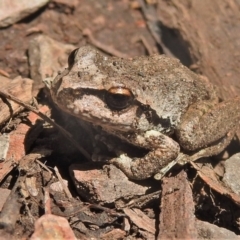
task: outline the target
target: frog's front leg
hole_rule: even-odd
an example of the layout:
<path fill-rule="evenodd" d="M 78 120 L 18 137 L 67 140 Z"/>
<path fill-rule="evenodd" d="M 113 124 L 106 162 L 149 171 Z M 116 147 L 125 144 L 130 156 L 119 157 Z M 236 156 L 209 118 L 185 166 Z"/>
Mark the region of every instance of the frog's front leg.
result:
<path fill-rule="evenodd" d="M 179 144 L 169 137 L 157 131 L 152 130 L 146 132 L 144 136 L 138 136 L 134 139 L 134 143 L 139 146 L 150 150 L 151 151 L 142 158 L 131 158 L 124 154 L 121 155 L 117 158 L 112 159 L 110 162 L 117 166 L 119 168 L 131 179 L 140 180 L 145 179 L 152 176 L 157 173 L 171 161 L 176 159 L 179 153 L 180 149 Z"/>
<path fill-rule="evenodd" d="M 197 153 L 192 156 L 196 156 L 191 160 L 196 160 L 197 158 L 210 156 L 215 155 L 221 152 L 230 142 L 239 125 L 240 121 L 240 97 L 234 99 L 216 104 L 213 104 L 209 101 L 201 102 L 191 106 L 182 118 L 181 123 L 176 132 L 177 137 L 180 145 L 184 150 L 197 152 L 199 149 L 199 154 Z"/>

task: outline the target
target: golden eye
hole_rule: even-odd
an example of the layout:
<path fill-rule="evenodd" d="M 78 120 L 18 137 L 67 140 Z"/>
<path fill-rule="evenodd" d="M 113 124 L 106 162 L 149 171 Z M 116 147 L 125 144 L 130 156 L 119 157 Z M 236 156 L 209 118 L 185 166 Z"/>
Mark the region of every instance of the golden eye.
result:
<path fill-rule="evenodd" d="M 120 110 L 118 111 L 125 109 L 130 106 L 133 102 L 134 98 L 134 96 L 130 89 L 122 87 L 112 87 L 106 92 L 105 99 L 106 103 L 110 109 L 116 110 Z"/>

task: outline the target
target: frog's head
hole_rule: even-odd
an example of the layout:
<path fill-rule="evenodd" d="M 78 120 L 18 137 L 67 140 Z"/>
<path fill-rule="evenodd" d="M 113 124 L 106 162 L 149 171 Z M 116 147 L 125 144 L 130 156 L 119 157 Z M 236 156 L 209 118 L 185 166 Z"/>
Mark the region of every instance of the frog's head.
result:
<path fill-rule="evenodd" d="M 157 116 L 155 112 L 150 109 L 149 105 L 140 101 L 138 96 L 143 95 L 141 91 L 145 91 L 139 85 L 139 80 L 135 78 L 135 73 L 125 65 L 131 65 L 131 60 L 125 60 L 117 58 L 106 57 L 90 47 L 86 46 L 75 50 L 70 54 L 68 61 L 69 66 L 68 69 L 69 71 L 61 76 L 58 76 L 54 82 L 52 89 L 52 95 L 55 102 L 62 110 L 84 120 L 100 126 L 109 131 L 116 131 L 125 132 L 138 130 L 143 131 L 148 130 L 150 126 Z"/>

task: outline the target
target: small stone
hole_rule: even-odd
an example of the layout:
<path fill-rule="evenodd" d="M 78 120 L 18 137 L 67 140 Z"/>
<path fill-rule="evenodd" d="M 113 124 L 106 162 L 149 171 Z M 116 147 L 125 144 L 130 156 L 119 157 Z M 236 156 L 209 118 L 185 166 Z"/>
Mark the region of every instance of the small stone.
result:
<path fill-rule="evenodd" d="M 215 239 L 232 239 L 230 240 L 240 239 L 240 236 L 238 236 L 233 232 L 221 227 L 219 227 L 213 224 L 206 222 L 198 220 L 197 219 L 196 224 L 198 235 L 197 239 L 210 239 L 208 240 Z"/>
<path fill-rule="evenodd" d="M 225 172 L 223 178 L 223 182 L 235 193 L 239 195 L 240 195 L 240 176 L 239 172 L 240 166 L 240 153 L 237 153 L 225 161 Z"/>
<path fill-rule="evenodd" d="M 50 185 L 50 190 L 58 192 L 64 192 L 63 186 L 62 185 L 60 181 L 53 183 Z M 63 180 L 63 182 L 68 188 L 68 181 L 67 180 Z"/>
<path fill-rule="evenodd" d="M 12 1 L 6 0 L 0 0 L 0 27 L 6 27 L 15 23 L 35 12 L 49 2 L 49 0 L 31 0 L 33 1 L 25 0 L 10 0 Z"/>
<path fill-rule="evenodd" d="M 75 186 L 79 195 L 89 199 L 90 202 L 97 202 L 112 203 L 116 201 L 121 198 L 130 199 L 136 196 L 140 196 L 145 194 L 150 187 L 140 185 L 129 180 L 123 172 L 113 165 L 106 165 L 101 169 L 97 169 L 95 163 L 93 164 L 75 164 L 70 166 L 70 174 L 75 184 Z"/>

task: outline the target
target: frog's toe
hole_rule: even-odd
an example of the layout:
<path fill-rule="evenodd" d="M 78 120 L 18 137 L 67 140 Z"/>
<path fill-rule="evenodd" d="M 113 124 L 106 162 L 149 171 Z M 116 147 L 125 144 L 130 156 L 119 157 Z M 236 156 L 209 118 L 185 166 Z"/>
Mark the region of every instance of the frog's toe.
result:
<path fill-rule="evenodd" d="M 152 173 L 151 171 L 145 171 L 143 166 L 135 159 L 129 158 L 126 154 L 122 154 L 117 158 L 115 158 L 109 161 L 117 167 L 124 172 L 126 176 L 130 179 L 135 180 L 142 180 L 151 177 Z"/>
<path fill-rule="evenodd" d="M 118 158 L 114 158 L 110 160 L 110 163 L 114 164 L 116 166 L 122 170 L 130 179 L 132 175 L 131 169 L 132 159 L 130 158 L 125 154 L 121 154 Z"/>

